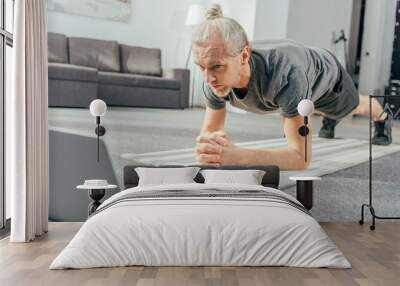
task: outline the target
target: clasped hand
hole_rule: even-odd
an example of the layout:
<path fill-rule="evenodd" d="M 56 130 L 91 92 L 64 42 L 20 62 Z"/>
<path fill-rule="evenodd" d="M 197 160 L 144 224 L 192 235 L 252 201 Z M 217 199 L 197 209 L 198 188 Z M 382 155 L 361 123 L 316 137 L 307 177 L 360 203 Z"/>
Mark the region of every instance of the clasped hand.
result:
<path fill-rule="evenodd" d="M 196 138 L 197 145 L 196 146 L 196 157 L 199 164 L 204 165 L 211 165 L 217 167 L 223 165 L 231 165 L 238 164 L 240 160 L 240 149 L 231 143 L 227 136 L 226 132 L 222 131 L 217 131 L 202 135 L 201 135 Z"/>

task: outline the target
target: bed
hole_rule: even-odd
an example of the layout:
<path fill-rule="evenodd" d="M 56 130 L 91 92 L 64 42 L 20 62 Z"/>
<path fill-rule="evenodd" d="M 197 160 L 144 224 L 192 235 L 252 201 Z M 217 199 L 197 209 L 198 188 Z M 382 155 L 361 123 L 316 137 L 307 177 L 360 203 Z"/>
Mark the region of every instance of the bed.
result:
<path fill-rule="evenodd" d="M 214 169 L 223 170 L 264 170 L 260 185 L 250 184 L 204 182 L 203 174 L 197 173 L 192 183 L 140 185 L 136 167 L 156 167 L 131 165 L 124 168 L 124 182 L 125 190 L 114 195 L 102 203 L 98 209 L 84 224 L 72 240 L 52 262 L 49 269 L 112 267 L 136 265 L 153 266 L 273 266 L 351 268 L 350 264 L 343 254 L 330 239 L 318 223 L 301 203 L 291 196 L 279 190 L 279 169 L 275 166 L 253 166 L 249 167 L 225 166 L 219 168 L 200 166 L 201 171 Z M 162 172 L 169 168 L 178 168 L 183 166 L 158 166 Z"/>

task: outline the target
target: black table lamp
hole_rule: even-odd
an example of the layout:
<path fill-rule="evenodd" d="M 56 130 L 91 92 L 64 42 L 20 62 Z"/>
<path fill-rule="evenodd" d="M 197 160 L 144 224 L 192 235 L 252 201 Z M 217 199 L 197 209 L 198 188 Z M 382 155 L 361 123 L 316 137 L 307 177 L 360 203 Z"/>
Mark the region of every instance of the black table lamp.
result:
<path fill-rule="evenodd" d="M 90 109 L 90 113 L 95 117 L 96 117 L 96 122 L 97 126 L 95 129 L 95 133 L 97 136 L 97 160 L 99 163 L 99 137 L 104 135 L 106 131 L 104 127 L 100 125 L 100 117 L 104 116 L 107 110 L 107 106 L 105 102 L 103 100 L 97 99 L 91 102 L 89 109 Z"/>
<path fill-rule="evenodd" d="M 304 137 L 305 141 L 305 162 L 307 162 L 307 136 L 309 133 L 308 122 L 309 117 L 314 111 L 314 103 L 309 99 L 302 99 L 299 103 L 297 108 L 300 115 L 303 116 L 304 120 L 304 125 L 299 128 L 299 134 Z"/>

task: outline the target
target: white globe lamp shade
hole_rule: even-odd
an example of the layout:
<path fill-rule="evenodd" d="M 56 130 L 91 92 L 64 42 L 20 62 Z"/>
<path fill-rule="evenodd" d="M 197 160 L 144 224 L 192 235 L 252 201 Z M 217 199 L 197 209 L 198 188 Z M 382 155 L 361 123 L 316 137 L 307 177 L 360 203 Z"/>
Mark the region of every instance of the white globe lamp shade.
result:
<path fill-rule="evenodd" d="M 96 99 L 92 101 L 90 105 L 90 113 L 94 116 L 104 116 L 106 112 L 107 109 L 107 105 L 106 104 L 103 100 L 99 99 Z"/>
<path fill-rule="evenodd" d="M 313 102 L 309 99 L 302 99 L 298 105 L 297 110 L 298 108 L 298 113 L 302 116 L 307 116 L 313 113 L 314 111 L 314 106 Z"/>
<path fill-rule="evenodd" d="M 185 26 L 194 26 L 198 25 L 204 21 L 205 19 L 205 15 L 204 17 L 205 11 L 205 10 L 203 6 L 202 5 L 194 4 L 192 5 L 190 5 L 187 14 L 185 24 Z"/>

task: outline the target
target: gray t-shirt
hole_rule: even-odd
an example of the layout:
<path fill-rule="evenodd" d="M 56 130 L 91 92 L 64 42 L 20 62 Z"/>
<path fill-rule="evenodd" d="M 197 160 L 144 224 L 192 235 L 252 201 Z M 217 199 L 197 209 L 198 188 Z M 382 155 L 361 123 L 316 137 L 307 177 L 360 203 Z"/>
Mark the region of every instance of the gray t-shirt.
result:
<path fill-rule="evenodd" d="M 312 47 L 307 47 L 301 44 L 291 41 L 286 40 L 284 41 L 271 41 L 262 49 L 253 49 L 250 59 L 251 76 L 248 87 L 247 93 L 243 95 L 237 90 L 233 89 L 228 95 L 223 98 L 214 94 L 207 84 L 204 89 L 207 106 L 213 109 L 219 109 L 225 107 L 225 101 L 229 101 L 231 105 L 252 112 L 260 114 L 279 109 L 284 117 L 292 117 L 298 115 L 297 106 L 301 99 L 308 98 L 312 100 L 316 106 L 323 106 L 325 102 L 333 102 L 329 95 L 339 78 L 339 68 L 337 63 L 331 53 L 323 49 Z"/>

